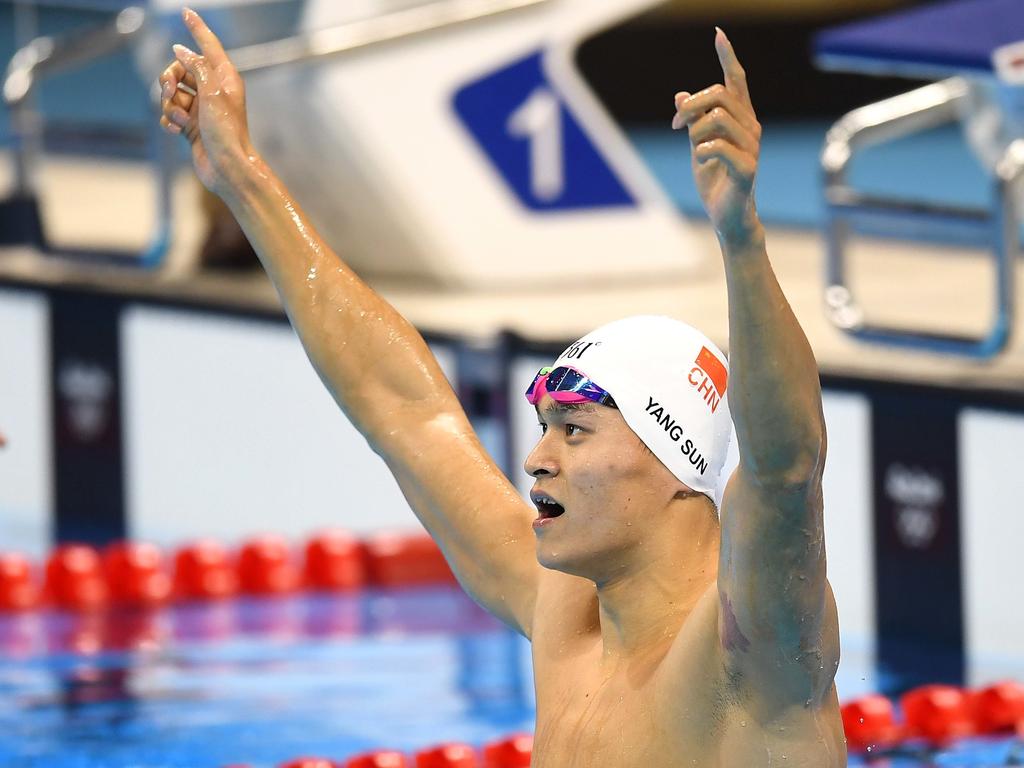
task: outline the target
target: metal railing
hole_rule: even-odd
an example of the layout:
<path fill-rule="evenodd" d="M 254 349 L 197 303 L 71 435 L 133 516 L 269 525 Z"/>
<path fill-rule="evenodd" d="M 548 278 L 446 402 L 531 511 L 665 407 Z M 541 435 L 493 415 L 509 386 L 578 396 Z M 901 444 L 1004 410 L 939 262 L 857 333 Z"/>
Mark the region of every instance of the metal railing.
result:
<path fill-rule="evenodd" d="M 978 208 L 944 205 L 866 194 L 853 188 L 846 179 L 850 162 L 860 150 L 959 120 L 969 103 L 971 84 L 962 78 L 952 78 L 852 111 L 839 120 L 828 133 L 821 157 L 825 185 L 827 254 L 825 299 L 827 315 L 836 327 L 859 339 L 904 347 L 979 358 L 991 357 L 1006 347 L 1014 320 L 1016 263 L 1020 253 L 1020 214 L 1015 203 L 1024 172 L 1024 139 L 1010 144 L 996 168 L 990 208 Z M 984 336 L 944 335 L 887 326 L 869 321 L 847 281 L 847 245 L 853 230 L 879 229 L 906 239 L 940 239 L 989 247 L 996 257 L 995 310 L 991 325 Z"/>
<path fill-rule="evenodd" d="M 52 75 L 66 71 L 123 48 L 141 32 L 146 14 L 140 7 L 128 7 L 117 14 L 113 21 L 80 33 L 60 38 L 48 36 L 37 37 L 15 53 L 8 65 L 2 89 L 4 101 L 10 111 L 15 145 L 15 185 L 18 192 L 31 193 L 32 178 L 29 169 L 38 154 L 39 120 L 31 106 L 31 98 L 41 82 Z"/>
<path fill-rule="evenodd" d="M 42 150 L 42 120 L 32 106 L 32 98 L 42 83 L 53 75 L 71 70 L 127 47 L 143 32 L 146 16 L 144 8 L 130 5 L 117 13 L 111 21 L 86 30 L 61 37 L 43 36 L 35 38 L 15 53 L 8 65 L 2 88 L 3 98 L 10 112 L 13 144 L 14 184 L 13 197 L 37 200 L 35 173 Z M 159 168 L 156 178 L 157 190 L 157 229 L 138 261 L 143 266 L 155 266 L 161 263 L 169 247 L 171 227 L 171 152 L 167 141 L 152 120 L 151 159 Z"/>

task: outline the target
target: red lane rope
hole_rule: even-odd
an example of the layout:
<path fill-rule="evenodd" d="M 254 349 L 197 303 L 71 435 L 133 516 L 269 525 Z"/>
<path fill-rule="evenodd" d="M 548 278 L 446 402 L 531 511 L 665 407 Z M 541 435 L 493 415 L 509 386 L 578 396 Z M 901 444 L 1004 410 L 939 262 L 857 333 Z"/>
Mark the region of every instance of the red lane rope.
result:
<path fill-rule="evenodd" d="M 947 685 L 934 684 L 917 687 L 903 694 L 899 700 L 899 705 L 882 695 L 872 694 L 848 702 L 841 707 L 842 720 L 849 747 L 854 751 L 882 753 L 916 742 L 933 748 L 943 748 L 964 737 L 1004 734 L 1024 734 L 1024 684 L 1014 681 L 1003 681 L 979 689 L 969 690 Z"/>
<path fill-rule="evenodd" d="M 299 757 L 280 764 L 277 768 L 529 768 L 533 742 L 532 735 L 519 733 L 486 744 L 480 751 L 467 744 L 453 742 L 435 745 L 419 750 L 412 757 L 396 750 L 379 750 L 358 754 L 341 761 L 320 757 Z M 249 768 L 240 764 L 223 768 Z"/>
<path fill-rule="evenodd" d="M 76 611 L 91 611 L 111 605 L 155 606 L 189 600 L 212 600 L 244 595 L 286 595 L 302 590 L 355 591 L 368 587 L 399 587 L 457 583 L 440 550 L 428 535 L 386 534 L 360 540 L 345 531 L 331 530 L 313 536 L 299 549 L 280 536 L 267 535 L 250 538 L 234 551 L 208 538 L 179 547 L 170 558 L 157 545 L 134 541 L 115 542 L 100 550 L 87 544 L 67 543 L 55 547 L 41 569 L 22 553 L 0 553 L 0 612 L 26 611 L 49 606 Z"/>

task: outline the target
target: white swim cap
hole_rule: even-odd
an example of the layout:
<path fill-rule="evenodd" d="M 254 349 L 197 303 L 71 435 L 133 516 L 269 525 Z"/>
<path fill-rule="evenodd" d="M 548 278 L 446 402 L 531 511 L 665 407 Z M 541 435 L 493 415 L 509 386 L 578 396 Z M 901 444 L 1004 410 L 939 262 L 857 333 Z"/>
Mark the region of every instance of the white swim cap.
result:
<path fill-rule="evenodd" d="M 686 486 L 708 496 L 718 507 L 721 482 L 719 478 L 727 457 L 732 427 L 727 398 L 728 363 L 722 351 L 702 333 L 683 322 L 664 316 L 634 316 L 607 324 L 587 334 L 564 350 L 551 367 L 570 366 L 577 369 L 610 394 L 629 427 L 663 464 Z"/>

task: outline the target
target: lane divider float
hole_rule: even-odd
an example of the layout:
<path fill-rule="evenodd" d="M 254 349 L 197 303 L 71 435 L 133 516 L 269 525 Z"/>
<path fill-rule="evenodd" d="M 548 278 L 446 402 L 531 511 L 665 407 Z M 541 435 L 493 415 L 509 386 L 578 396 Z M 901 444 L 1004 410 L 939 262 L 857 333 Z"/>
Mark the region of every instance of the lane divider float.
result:
<path fill-rule="evenodd" d="M 201 539 L 179 548 L 170 561 L 159 547 L 147 542 L 118 541 L 100 550 L 88 544 L 64 543 L 54 548 L 41 569 L 21 553 L 0 553 L 0 612 L 28 611 L 44 607 L 76 611 L 95 611 L 111 605 L 157 606 L 169 603 L 223 599 L 240 595 L 261 596 L 293 594 L 300 591 L 356 591 L 369 587 L 396 588 L 457 583 L 438 546 L 429 536 L 413 534 L 382 534 L 361 540 L 342 530 L 328 530 L 310 538 L 299 553 L 284 537 L 272 535 L 253 536 L 234 552 L 211 539 Z"/>

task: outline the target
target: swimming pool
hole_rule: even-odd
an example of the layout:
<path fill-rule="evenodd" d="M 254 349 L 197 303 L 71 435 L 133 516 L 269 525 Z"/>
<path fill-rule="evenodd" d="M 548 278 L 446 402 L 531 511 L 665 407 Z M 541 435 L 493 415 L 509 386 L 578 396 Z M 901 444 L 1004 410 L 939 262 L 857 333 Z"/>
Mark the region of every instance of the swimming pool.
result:
<path fill-rule="evenodd" d="M 0 616 L 0 766 L 106 766 L 217 766 L 242 763 L 271 766 L 300 755 L 319 755 L 340 760 L 368 749 L 391 748 L 411 753 L 440 742 L 457 741 L 478 745 L 533 727 L 532 688 L 525 642 L 492 618 L 455 587 L 372 591 L 352 595 L 310 595 L 173 606 L 152 612 L 123 610 L 94 615 L 46 612 Z"/>
<path fill-rule="evenodd" d="M 476 747 L 533 728 L 534 706 L 528 643 L 484 612 L 457 587 L 443 586 L 337 594 L 309 594 L 174 605 L 155 610 L 116 608 L 106 612 L 77 614 L 52 610 L 0 615 L 0 766 L 193 768 L 243 764 L 269 768 L 299 756 L 317 755 L 340 761 L 366 750 L 389 748 L 411 753 L 442 742 L 464 742 Z M 1024 765 L 1022 744 L 1006 737 L 965 741 L 934 755 L 912 746 L 899 755 L 851 755 L 850 764 L 894 767 Z M 842 699 L 874 683 L 856 648 L 843 661 L 838 681 Z"/>

